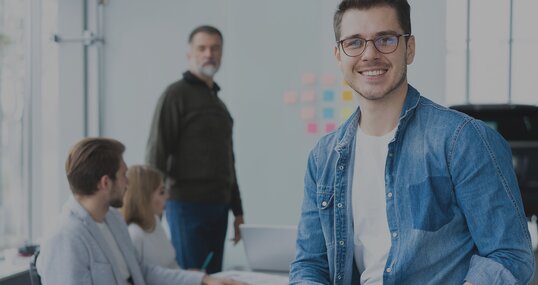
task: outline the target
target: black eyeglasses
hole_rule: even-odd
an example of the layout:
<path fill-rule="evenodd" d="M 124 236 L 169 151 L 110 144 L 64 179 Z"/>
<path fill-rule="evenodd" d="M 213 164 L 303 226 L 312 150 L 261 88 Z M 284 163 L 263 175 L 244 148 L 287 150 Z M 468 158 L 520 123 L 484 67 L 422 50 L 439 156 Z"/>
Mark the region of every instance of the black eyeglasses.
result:
<path fill-rule="evenodd" d="M 385 54 L 389 54 L 393 52 L 397 49 L 399 43 L 399 39 L 401 36 L 409 38 L 410 34 L 401 34 L 399 35 L 381 35 L 369 40 L 364 39 L 357 36 L 337 41 L 337 44 L 341 46 L 342 49 L 345 54 L 351 57 L 355 57 L 360 55 L 364 52 L 369 41 L 373 42 L 375 48 L 381 53 Z"/>

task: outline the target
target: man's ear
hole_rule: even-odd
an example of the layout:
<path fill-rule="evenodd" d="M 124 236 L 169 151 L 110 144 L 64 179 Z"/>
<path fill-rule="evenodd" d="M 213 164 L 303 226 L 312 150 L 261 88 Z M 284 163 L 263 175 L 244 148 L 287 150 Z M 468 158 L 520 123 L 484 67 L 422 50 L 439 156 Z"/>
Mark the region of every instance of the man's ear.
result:
<path fill-rule="evenodd" d="M 415 51 L 415 38 L 412 34 L 407 41 L 407 47 L 406 51 L 407 55 L 406 59 L 407 61 L 407 65 L 409 65 L 414 61 Z"/>
<path fill-rule="evenodd" d="M 340 68 L 341 68 L 341 55 L 340 50 L 338 46 L 339 45 L 336 45 L 333 50 L 334 54 Z"/>
<path fill-rule="evenodd" d="M 98 190 L 105 189 L 109 189 L 109 188 L 111 181 L 108 175 L 103 175 L 99 180 L 97 184 L 97 188 Z"/>

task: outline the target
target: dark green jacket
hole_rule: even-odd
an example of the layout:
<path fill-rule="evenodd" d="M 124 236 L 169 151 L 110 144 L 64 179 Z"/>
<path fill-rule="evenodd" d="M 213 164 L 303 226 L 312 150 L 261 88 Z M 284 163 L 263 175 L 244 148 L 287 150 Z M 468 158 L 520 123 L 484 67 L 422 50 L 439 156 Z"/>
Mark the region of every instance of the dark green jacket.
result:
<path fill-rule="evenodd" d="M 183 74 L 184 78 L 170 85 L 159 99 L 154 115 L 147 147 L 146 159 L 147 163 L 157 168 L 166 175 L 166 186 L 169 190 L 171 199 L 189 202 L 212 202 L 229 204 L 235 216 L 242 215 L 242 205 L 236 177 L 232 138 L 233 120 L 225 105 L 218 97 L 219 86 L 215 83 L 212 90 L 202 81 L 188 71 Z"/>

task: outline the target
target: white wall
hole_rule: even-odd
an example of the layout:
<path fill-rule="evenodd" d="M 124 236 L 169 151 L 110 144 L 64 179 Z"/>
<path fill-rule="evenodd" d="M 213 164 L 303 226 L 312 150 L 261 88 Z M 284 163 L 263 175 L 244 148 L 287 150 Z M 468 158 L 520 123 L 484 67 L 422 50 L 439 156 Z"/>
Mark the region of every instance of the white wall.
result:
<path fill-rule="evenodd" d="M 178 79 L 186 68 L 187 36 L 193 28 L 201 24 L 210 24 L 219 27 L 224 35 L 224 50 L 223 65 L 216 78 L 222 89 L 220 95 L 227 104 L 235 120 L 234 139 L 238 174 L 247 222 L 265 224 L 294 224 L 298 222 L 302 193 L 302 182 L 308 153 L 319 136 L 306 134 L 303 121 L 298 116 L 298 106 L 285 106 L 282 102 L 282 92 L 292 89 L 301 90 L 300 77 L 304 72 L 340 75 L 332 54 L 334 39 L 332 28 L 332 16 L 337 4 L 336 0 L 265 1 L 257 0 L 185 0 L 179 1 L 111 0 L 105 9 L 105 92 L 102 112 L 103 134 L 120 140 L 127 145 L 126 160 L 128 164 L 142 163 L 152 115 L 158 97 L 167 85 Z M 445 85 L 445 1 L 411 0 L 413 32 L 417 42 L 417 53 L 414 64 L 409 67 L 409 81 L 426 96 L 443 104 Z M 245 261 L 242 246 L 233 248 L 229 245 L 226 249 L 225 267 L 244 265 Z M 69 103 L 77 107 L 78 101 Z"/>

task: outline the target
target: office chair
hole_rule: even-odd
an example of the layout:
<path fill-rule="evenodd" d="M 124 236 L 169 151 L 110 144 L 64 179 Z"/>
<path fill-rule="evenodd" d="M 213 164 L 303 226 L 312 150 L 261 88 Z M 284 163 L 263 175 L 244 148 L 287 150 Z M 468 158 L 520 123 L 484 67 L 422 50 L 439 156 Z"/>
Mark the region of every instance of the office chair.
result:
<path fill-rule="evenodd" d="M 40 252 L 39 249 L 38 249 L 31 258 L 29 266 L 30 266 L 29 271 L 31 285 L 42 285 L 40 276 L 39 276 L 36 265 L 37 263 L 37 259 L 39 255 Z"/>

